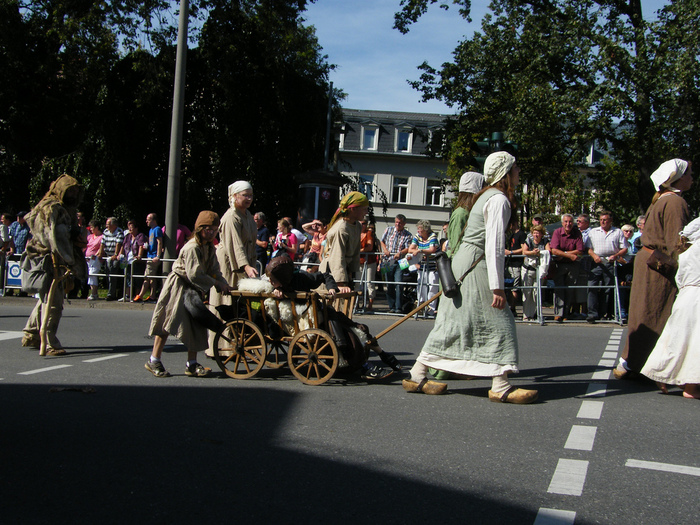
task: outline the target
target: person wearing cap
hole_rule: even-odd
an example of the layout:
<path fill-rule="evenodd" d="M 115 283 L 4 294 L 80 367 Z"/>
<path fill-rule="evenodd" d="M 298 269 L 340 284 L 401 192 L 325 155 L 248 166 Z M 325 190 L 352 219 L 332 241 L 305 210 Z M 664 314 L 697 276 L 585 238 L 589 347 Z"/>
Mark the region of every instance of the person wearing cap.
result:
<path fill-rule="evenodd" d="M 476 196 L 481 190 L 483 186 L 484 177 L 481 173 L 470 171 L 463 174 L 460 179 L 458 200 L 450 217 L 447 233 L 447 247 L 446 254 L 452 259 L 459 249 L 461 244 L 462 236 L 466 228 L 469 214 L 469 210 L 473 205 Z"/>
<path fill-rule="evenodd" d="M 188 355 L 185 370 L 186 376 L 203 377 L 208 376 L 212 369 L 204 367 L 197 362 L 197 353 L 208 347 L 207 328 L 192 318 L 185 305 L 184 294 L 186 290 L 193 289 L 200 295 L 207 294 L 212 287 L 222 294 L 230 293 L 231 288 L 220 271 L 215 247 L 213 243 L 219 230 L 219 216 L 213 211 L 203 211 L 198 215 L 193 236 L 183 247 L 166 280 L 153 313 L 149 333 L 154 339 L 152 354 L 144 367 L 156 377 L 170 377 L 169 373 L 161 362 L 161 358 L 165 343 L 170 334 L 174 335 L 186 346 Z"/>
<path fill-rule="evenodd" d="M 239 179 L 228 187 L 229 208 L 221 218 L 219 241 L 216 252 L 220 268 L 225 280 L 235 289 L 239 279 L 247 277 L 252 278 L 258 277 L 257 264 L 256 242 L 257 238 L 257 226 L 249 209 L 253 201 L 253 189 L 250 183 Z M 230 296 L 221 294 L 213 288 L 210 295 L 210 309 L 215 315 L 219 316 L 216 306 L 233 304 Z M 209 337 L 210 348 L 206 351 L 206 356 L 213 357 L 213 347 L 214 335 L 213 331 Z"/>
<path fill-rule="evenodd" d="M 649 267 L 647 262 L 655 249 L 675 259 L 678 248 L 678 234 L 689 221 L 689 212 L 687 204 L 681 194 L 690 188 L 693 182 L 691 162 L 680 159 L 674 159 L 662 163 L 657 170 L 652 173 L 651 180 L 657 190 L 646 213 L 644 229 L 641 239 L 642 248 L 635 257 L 634 266 L 634 278 L 630 294 L 630 308 L 628 314 L 628 329 L 626 342 L 618 365 L 612 372 L 617 379 L 634 375 L 640 372 L 657 341 L 671 313 L 677 290 L 673 276 L 663 274 Z"/>
<path fill-rule="evenodd" d="M 433 329 L 428 336 L 411 372 L 411 378 L 403 381 L 403 388 L 408 392 L 440 394 L 446 390 L 447 384 L 427 380 L 428 367 L 453 373 L 475 377 L 492 377 L 492 385 L 487 397 L 493 402 L 527 404 L 537 400 L 538 391 L 513 387 L 508 380 L 508 374 L 518 372 L 518 344 L 514 318 L 507 304 L 504 280 L 505 234 L 509 222 L 516 217 L 516 203 L 514 192 L 519 182 L 519 169 L 513 156 L 502 151 L 490 154 L 484 163 L 485 188 L 480 191 L 469 213 L 469 219 L 460 248 L 453 260 L 452 267 L 455 276 L 464 278 L 459 294 L 453 299 L 442 297 Z"/>
<path fill-rule="evenodd" d="M 25 211 L 21 211 L 16 215 L 17 220 L 10 225 L 9 232 L 12 243 L 9 255 L 15 254 L 20 256 L 25 250 L 25 248 L 28 241 L 32 236 L 30 227 L 24 217 L 29 213 Z"/>
<path fill-rule="evenodd" d="M 696 322 L 700 315 L 700 217 L 690 222 L 680 233 L 678 269 L 675 279 L 679 291 L 672 308 L 672 312 L 656 344 L 641 371 L 643 375 L 655 381 L 664 393 L 668 392 L 668 385 L 676 385 L 683 389 L 683 397 L 689 399 L 700 399 L 700 325 Z"/>

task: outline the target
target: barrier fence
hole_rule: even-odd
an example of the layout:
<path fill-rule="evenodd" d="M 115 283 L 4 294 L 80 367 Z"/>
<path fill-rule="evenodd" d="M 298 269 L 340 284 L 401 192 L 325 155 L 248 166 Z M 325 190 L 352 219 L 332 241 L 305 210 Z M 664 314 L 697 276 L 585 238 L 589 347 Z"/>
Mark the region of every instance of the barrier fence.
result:
<path fill-rule="evenodd" d="M 382 279 L 368 279 L 371 264 L 366 261 L 362 266 L 359 278 L 354 280 L 356 290 L 360 291 L 361 295 L 355 306 L 355 311 L 359 313 L 368 311 L 370 296 L 369 289 L 371 285 L 377 286 L 400 285 L 406 300 L 412 304 L 408 311 L 412 310 L 414 304 L 419 304 L 436 293 L 438 288 L 435 256 L 429 255 L 426 261 L 412 271 L 408 269 L 403 273 L 415 274 L 415 280 L 395 282 Z M 624 321 L 622 314 L 622 297 L 624 293 L 629 293 L 630 285 L 621 286 L 618 276 L 619 263 L 614 263 L 613 268 L 613 279 L 611 285 L 600 285 L 596 286 L 580 285 L 556 286 L 552 279 L 547 279 L 543 287 L 543 279 L 535 278 L 533 285 L 506 286 L 507 293 L 513 290 L 522 291 L 535 290 L 536 320 L 541 325 L 546 324 L 543 312 L 543 297 L 545 292 L 554 292 L 558 290 L 599 289 L 613 289 L 613 317 L 609 322 L 622 325 Z M 97 277 L 122 279 L 122 296 L 131 301 L 138 293 L 133 285 L 135 280 L 144 279 L 165 280 L 169 274 L 151 275 L 145 276 L 145 266 L 150 259 L 133 260 L 117 272 L 103 272 L 93 275 Z M 21 290 L 21 280 L 20 255 L 14 255 L 4 259 L 3 277 L 0 282 L 2 295 L 6 295 L 6 290 Z M 429 307 L 415 314 L 416 318 L 434 318 L 435 311 Z M 295 262 L 296 266 L 319 266 L 319 263 Z M 134 273 L 134 266 L 142 263 L 144 267 L 143 272 Z M 377 275 L 381 275 L 380 263 L 376 262 L 376 271 Z M 164 263 L 172 263 L 175 259 L 159 259 Z M 379 315 L 397 315 L 386 312 L 376 311 Z M 382 252 L 376 252 L 368 255 L 377 255 L 381 261 Z M 263 269 L 257 261 L 258 272 L 262 275 Z M 508 256 L 507 259 L 523 258 L 525 256 Z M 585 255 L 583 259 L 591 257 Z"/>

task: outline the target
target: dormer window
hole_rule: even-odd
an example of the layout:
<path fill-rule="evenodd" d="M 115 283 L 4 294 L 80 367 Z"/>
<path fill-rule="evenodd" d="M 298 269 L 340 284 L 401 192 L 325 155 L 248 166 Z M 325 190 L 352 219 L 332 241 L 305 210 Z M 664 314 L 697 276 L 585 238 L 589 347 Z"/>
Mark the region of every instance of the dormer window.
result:
<path fill-rule="evenodd" d="M 375 151 L 378 149 L 379 127 L 375 124 L 364 124 L 362 127 L 362 150 Z"/>
<path fill-rule="evenodd" d="M 403 153 L 411 153 L 412 149 L 413 141 L 413 133 L 411 129 L 407 128 L 396 128 L 395 135 L 395 143 L 394 148 L 396 152 Z"/>

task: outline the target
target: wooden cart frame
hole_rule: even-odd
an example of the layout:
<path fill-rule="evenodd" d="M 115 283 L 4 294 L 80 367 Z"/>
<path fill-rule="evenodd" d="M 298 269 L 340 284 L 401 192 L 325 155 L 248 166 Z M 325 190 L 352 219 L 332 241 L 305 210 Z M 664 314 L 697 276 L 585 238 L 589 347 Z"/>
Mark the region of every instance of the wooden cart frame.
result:
<path fill-rule="evenodd" d="M 281 319 L 274 321 L 279 328 L 279 335 L 270 334 L 267 327 L 271 319 L 264 307 L 265 299 L 274 299 L 279 310 L 279 300 L 272 293 L 260 293 L 232 291 L 231 296 L 238 311 L 245 311 L 246 315 L 228 321 L 216 334 L 213 345 L 214 358 L 223 372 L 231 378 L 245 379 L 255 376 L 266 365 L 270 368 L 280 368 L 286 364 L 297 379 L 308 385 L 320 385 L 332 378 L 339 366 L 341 357 L 327 325 L 328 316 L 327 309 L 331 307 L 351 318 L 357 296 L 356 292 L 332 295 L 323 295 L 316 293 L 299 293 L 283 299 L 291 300 L 294 336 L 286 333 Z M 297 307 L 301 303 L 311 310 L 308 318 L 311 328 L 300 330 Z M 253 320 L 256 311 L 260 313 L 262 323 L 256 324 Z"/>

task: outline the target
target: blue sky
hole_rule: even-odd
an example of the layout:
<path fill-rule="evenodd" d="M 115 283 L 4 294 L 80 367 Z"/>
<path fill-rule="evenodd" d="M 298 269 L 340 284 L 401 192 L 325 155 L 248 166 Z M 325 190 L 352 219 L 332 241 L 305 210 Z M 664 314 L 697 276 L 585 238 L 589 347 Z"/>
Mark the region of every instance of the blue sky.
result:
<path fill-rule="evenodd" d="M 443 63 L 452 60 L 452 53 L 459 42 L 480 28 L 480 20 L 487 11 L 488 2 L 484 0 L 472 0 L 472 23 L 468 23 L 460 17 L 456 8 L 452 7 L 446 11 L 438 8 L 436 3 L 404 36 L 393 28 L 393 15 L 399 8 L 399 0 L 317 0 L 316 4 L 309 4 L 305 16 L 307 23 L 315 26 L 318 39 L 330 63 L 338 65 L 330 78 L 335 87 L 343 89 L 348 95 L 342 105 L 348 108 L 452 114 L 454 110 L 442 103 L 434 101 L 422 104 L 419 92 L 411 88 L 407 81 L 419 79 L 420 72 L 416 67 L 425 61 L 437 68 Z M 642 0 L 645 17 L 653 17 L 653 12 L 669 2 L 662 0 Z"/>

